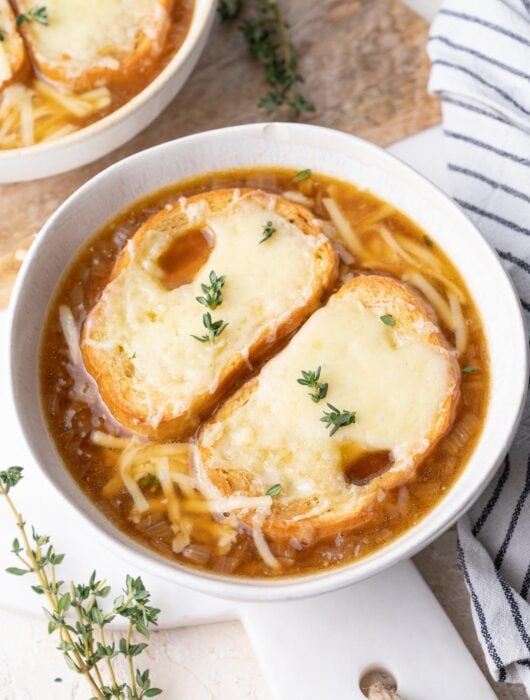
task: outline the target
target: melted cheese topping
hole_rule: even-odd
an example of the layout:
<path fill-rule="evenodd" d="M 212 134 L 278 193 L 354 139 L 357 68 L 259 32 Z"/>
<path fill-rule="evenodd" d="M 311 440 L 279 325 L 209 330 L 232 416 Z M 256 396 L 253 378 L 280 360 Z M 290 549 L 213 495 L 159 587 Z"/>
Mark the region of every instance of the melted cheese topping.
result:
<path fill-rule="evenodd" d="M 201 445 L 213 451 L 205 467 L 250 471 L 253 476 L 253 492 L 264 493 L 273 484 L 280 483 L 282 487 L 280 501 L 323 495 L 334 498 L 359 492 L 363 487 L 347 484 L 342 471 L 349 460 L 366 451 L 384 450 L 392 453 L 394 463 L 391 470 L 403 470 L 411 465 L 413 457 L 425 451 L 430 445 L 435 426 L 445 411 L 444 402 L 456 386 L 448 358 L 449 350 L 430 344 L 428 334 L 436 330 L 429 321 L 421 320 L 413 327 L 399 329 L 400 308 L 404 311 L 406 302 L 396 297 L 384 307 L 365 308 L 354 292 L 333 296 L 326 306 L 315 313 L 294 337 L 286 348 L 263 368 L 259 376 L 257 387 L 242 404 L 221 421 L 208 424 L 201 437 Z M 329 402 L 341 410 L 356 411 L 356 423 L 341 428 L 331 437 L 321 419 Z M 321 365 L 320 381 L 329 384 L 326 398 L 315 404 L 308 395 L 309 388 L 296 383 L 303 370 L 315 370 Z M 397 323 L 392 327 L 386 326 L 379 317 L 389 312 L 389 304 Z"/>
<path fill-rule="evenodd" d="M 215 391 L 221 374 L 232 361 L 248 357 L 249 349 L 268 328 L 273 341 L 276 328 L 297 308 L 304 306 L 311 297 L 318 272 L 315 251 L 326 242 L 325 237 L 307 235 L 274 211 L 275 197 L 268 198 L 270 209 L 246 196 L 233 203 L 221 214 L 210 214 L 205 199 L 184 209 L 192 223 L 202 222 L 214 240 L 209 257 L 197 273 L 193 282 L 169 290 L 163 286 L 156 260 L 170 243 L 174 233 L 154 228 L 147 233 L 140 246 L 130 245 L 131 264 L 105 289 L 95 323 L 90 315 L 86 327 L 86 342 L 110 353 L 122 352 L 132 363 L 134 374 L 127 380 L 145 408 L 151 424 L 155 427 L 164 415 L 180 415 L 196 395 Z M 191 335 L 203 336 L 206 332 L 201 320 L 207 309 L 195 300 L 202 295 L 201 283 L 207 283 L 210 270 L 226 277 L 221 305 L 210 312 L 214 321 L 221 319 L 229 325 L 213 343 L 200 342 Z M 263 230 L 270 220 L 277 232 L 265 242 L 259 245 Z M 95 331 L 101 340 L 90 339 Z"/>
<path fill-rule="evenodd" d="M 120 58 L 130 56 L 136 49 L 141 34 L 157 45 L 157 54 L 161 50 L 168 18 L 166 3 L 161 0 L 69 0 L 46 0 L 48 25 L 42 25 L 35 21 L 22 25 L 32 51 L 42 70 L 47 66 L 60 68 L 68 77 L 73 78 L 86 71 L 98 68 L 113 71 L 120 71 Z M 36 4 L 31 0 L 19 0 L 18 5 L 20 12 L 27 12 Z"/>

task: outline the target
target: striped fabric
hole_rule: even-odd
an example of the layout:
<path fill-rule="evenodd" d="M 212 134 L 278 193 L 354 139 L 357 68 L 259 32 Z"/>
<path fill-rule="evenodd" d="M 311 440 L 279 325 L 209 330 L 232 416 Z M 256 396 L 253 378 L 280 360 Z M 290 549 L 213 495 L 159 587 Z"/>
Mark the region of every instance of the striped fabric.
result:
<path fill-rule="evenodd" d="M 446 150 L 454 197 L 496 249 L 516 285 L 525 311 L 530 313 L 530 0 L 446 0 L 431 27 L 429 53 L 432 63 L 430 90 L 442 97 Z M 530 694 L 530 407 L 529 403 L 519 433 L 501 470 L 480 500 L 459 524 L 458 554 L 470 596 L 474 620 L 492 676 L 497 680 L 523 683 Z"/>

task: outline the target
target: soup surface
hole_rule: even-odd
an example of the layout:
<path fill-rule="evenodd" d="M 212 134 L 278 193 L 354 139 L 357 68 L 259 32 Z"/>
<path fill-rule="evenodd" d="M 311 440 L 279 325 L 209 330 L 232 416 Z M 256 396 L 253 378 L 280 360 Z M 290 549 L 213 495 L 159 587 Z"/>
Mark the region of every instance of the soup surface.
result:
<path fill-rule="evenodd" d="M 82 45 L 93 43 L 90 33 L 103 34 L 102 24 L 115 22 L 96 16 L 106 11 L 104 4 L 112 0 L 94 0 L 94 16 L 88 21 L 82 17 L 72 29 L 70 18 L 64 29 L 58 20 L 65 9 L 64 0 L 57 0 L 45 6 L 36 6 L 24 14 L 21 3 L 0 1 L 0 149 L 12 149 L 62 137 L 97 121 L 118 109 L 140 92 L 157 76 L 179 49 L 188 33 L 193 13 L 194 0 L 175 0 L 171 3 L 163 31 L 156 38 L 156 48 L 144 51 L 135 46 L 130 49 L 131 57 L 120 55 L 123 39 L 117 30 L 108 33 L 116 44 L 107 47 L 103 43 L 96 58 L 86 51 Z M 111 11 L 122 19 L 120 31 L 143 32 L 142 27 L 127 26 L 127 22 L 133 22 L 133 11 L 125 15 L 118 2 Z M 73 76 L 68 74 L 68 68 L 61 66 L 57 44 L 64 44 L 64 55 L 69 64 L 81 63 L 81 56 L 86 64 Z M 5 73 L 2 69 L 4 64 L 9 66 L 9 50 L 25 53 L 23 58 L 13 58 L 14 66 Z M 135 39 L 137 44 L 145 38 L 143 34 Z M 120 66 L 115 55 L 120 57 Z"/>
<path fill-rule="evenodd" d="M 174 561 L 228 575 L 258 577 L 292 576 L 346 564 L 388 544 L 426 516 L 457 480 L 479 437 L 487 409 L 489 385 L 488 353 L 480 317 L 461 277 L 435 241 L 391 205 L 350 184 L 308 171 L 297 175 L 295 170 L 263 168 L 212 173 L 168 187 L 143 199 L 118 215 L 88 242 L 65 275 L 52 302 L 43 335 L 41 351 L 41 384 L 44 409 L 55 444 L 66 467 L 94 505 L 119 528 L 151 549 Z M 158 443 L 136 437 L 115 421 L 101 400 L 95 383 L 85 370 L 78 350 L 80 329 L 109 280 L 117 256 L 140 225 L 153 214 L 170 205 L 179 206 L 178 198 L 224 187 L 250 187 L 280 194 L 304 204 L 324 226 L 340 256 L 339 285 L 360 272 L 376 272 L 406 281 L 433 306 L 440 327 L 450 345 L 455 346 L 461 371 L 461 393 L 452 427 L 422 461 L 411 480 L 380 493 L 360 524 L 315 542 L 309 537 L 267 544 L 278 566 L 268 564 L 249 529 L 216 517 L 180 462 L 182 443 Z M 209 253 L 203 236 L 193 232 L 185 239 L 187 249 L 173 248 L 159 260 L 172 286 L 185 283 Z M 179 462 L 180 475 L 168 486 L 154 467 L 161 453 Z M 363 483 L 382 473 L 389 455 L 375 452 L 363 465 Z M 356 239 L 348 242 L 338 234 L 336 211 L 347 219 Z M 123 466 L 126 459 L 135 461 L 134 484 L 124 483 Z M 328 206 L 322 200 L 334 200 L 335 222 Z M 257 373 L 267 358 L 262 357 L 253 371 Z M 236 384 L 228 389 L 227 396 L 239 388 Z M 274 347 L 268 354 L 273 356 L 280 348 Z M 145 507 L 137 507 L 140 498 Z"/>

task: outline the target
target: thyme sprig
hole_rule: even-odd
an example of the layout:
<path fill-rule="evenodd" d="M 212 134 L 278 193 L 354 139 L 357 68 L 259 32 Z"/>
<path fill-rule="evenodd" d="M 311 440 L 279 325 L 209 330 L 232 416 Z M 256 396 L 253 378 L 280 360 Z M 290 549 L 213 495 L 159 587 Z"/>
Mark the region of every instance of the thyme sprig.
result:
<path fill-rule="evenodd" d="M 0 30 L 0 42 L 4 42 L 6 36 L 5 29 L 4 31 L 1 27 Z"/>
<path fill-rule="evenodd" d="M 304 81 L 298 69 L 298 54 L 289 37 L 288 25 L 283 17 L 279 3 L 275 0 L 266 0 L 259 4 L 257 14 L 244 22 L 241 29 L 251 55 L 264 66 L 266 82 L 273 88 L 258 101 L 258 108 L 269 114 L 284 106 L 289 107 L 295 120 L 304 112 L 315 112 L 315 105 L 305 98 L 297 88 Z"/>
<path fill-rule="evenodd" d="M 267 221 L 267 222 L 263 229 L 262 233 L 262 237 L 259 242 L 259 244 L 261 244 L 271 238 L 274 233 L 276 233 L 276 228 L 273 226 L 272 221 Z"/>
<path fill-rule="evenodd" d="M 67 589 L 65 582 L 58 579 L 57 569 L 66 555 L 57 553 L 48 535 L 39 535 L 33 526 L 30 535 L 25 521 L 13 502 L 10 493 L 22 478 L 23 470 L 17 466 L 0 472 L 0 497 L 4 498 L 15 519 L 20 535 L 12 541 L 12 551 L 19 563 L 6 571 L 17 576 L 32 574 L 37 578 L 37 584 L 31 586 L 35 593 L 44 597 L 48 605 L 42 609 L 48 622 L 48 634 L 58 634 L 59 648 L 69 668 L 85 677 L 91 689 L 91 700 L 142 700 L 160 695 L 162 690 L 152 687 L 149 670 L 141 671 L 135 667 L 135 659 L 149 646 L 144 642 L 133 643 L 135 633 L 148 638 L 150 627 L 157 624 L 159 610 L 149 605 L 150 596 L 140 577 L 127 576 L 123 592 L 107 607 L 101 603 L 112 591 L 104 579 L 97 579 L 95 570 L 86 584 L 71 583 Z M 106 639 L 105 627 L 117 617 L 123 617 L 128 623 L 126 635 L 120 638 L 117 644 Z M 119 680 L 114 662 L 120 655 L 127 660 L 127 680 Z"/>
<path fill-rule="evenodd" d="M 223 299 L 222 288 L 225 282 L 225 276 L 218 277 L 213 269 L 209 274 L 210 285 L 201 284 L 201 288 L 206 297 L 196 297 L 197 301 L 213 311 L 215 309 L 222 304 Z"/>
<path fill-rule="evenodd" d="M 227 20 L 234 19 L 238 17 L 241 11 L 243 3 L 243 0 L 220 0 L 218 6 L 218 11 L 222 20 Z"/>
<path fill-rule="evenodd" d="M 202 316 L 203 324 L 207 331 L 206 335 L 200 336 L 192 335 L 192 337 L 201 342 L 205 342 L 212 343 L 219 337 L 229 324 L 221 320 L 213 322 L 211 314 L 208 312 Z"/>
<path fill-rule="evenodd" d="M 298 119 L 303 112 L 315 112 L 315 105 L 303 96 L 299 88 L 303 80 L 298 68 L 298 54 L 290 39 L 288 31 L 289 27 L 283 16 L 279 2 L 275 0 L 253 0 L 254 13 L 244 21 L 240 28 L 250 53 L 264 68 L 266 81 L 271 89 L 258 101 L 258 108 L 268 114 L 272 113 L 283 107 L 289 109 L 293 118 Z M 243 4 L 242 0 L 220 0 L 219 12 L 223 20 L 237 18 L 241 12 Z"/>
<path fill-rule="evenodd" d="M 19 14 L 16 18 L 16 25 L 19 26 L 24 23 L 33 21 L 33 20 L 42 25 L 48 25 L 48 17 L 47 10 L 46 6 L 35 6 L 26 13 Z"/>
<path fill-rule="evenodd" d="M 356 419 L 356 413 L 345 410 L 341 411 L 330 403 L 326 403 L 331 412 L 324 412 L 323 416 L 320 420 L 326 424 L 326 428 L 332 427 L 329 436 L 333 436 L 340 428 L 355 423 Z"/>
<path fill-rule="evenodd" d="M 314 403 L 318 402 L 326 397 L 328 389 L 328 383 L 319 383 L 319 380 L 321 372 L 321 366 L 319 366 L 316 371 L 301 371 L 302 377 L 297 379 L 297 381 L 300 385 L 307 386 L 313 390 L 313 393 L 308 393 Z"/>

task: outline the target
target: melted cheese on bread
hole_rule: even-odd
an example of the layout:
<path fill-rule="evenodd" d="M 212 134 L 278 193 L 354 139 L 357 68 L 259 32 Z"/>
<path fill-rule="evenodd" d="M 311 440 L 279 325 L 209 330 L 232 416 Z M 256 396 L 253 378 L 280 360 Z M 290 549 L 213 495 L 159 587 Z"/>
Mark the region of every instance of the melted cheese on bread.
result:
<path fill-rule="evenodd" d="M 272 513 L 263 524 L 265 533 L 277 539 L 295 536 L 301 525 L 310 525 L 314 537 L 324 537 L 363 522 L 377 493 L 404 483 L 412 475 L 423 457 L 450 427 L 459 393 L 459 370 L 453 350 L 449 349 L 425 306 L 402 282 L 386 277 L 366 274 L 352 279 L 304 324 L 285 349 L 263 367 L 258 377 L 243 386 L 203 428 L 198 438 L 204 469 L 222 495 L 241 494 L 262 497 L 273 484 L 281 484 L 281 493 L 273 499 Z M 388 469 L 361 486 L 347 481 L 348 468 L 365 454 L 389 452 Z M 315 403 L 308 394 L 309 388 L 298 383 L 302 370 L 314 370 L 321 366 L 320 381 L 328 384 L 326 398 Z M 341 427 L 331 436 L 322 419 L 328 403 L 342 411 L 355 412 L 355 423 Z"/>
<path fill-rule="evenodd" d="M 86 366 L 97 382 L 104 400 L 115 417 L 130 428 L 153 437 L 180 437 L 196 427 L 201 416 L 209 413 L 232 382 L 249 371 L 249 364 L 279 338 L 297 328 L 318 305 L 324 291 L 334 283 L 336 275 L 336 255 L 309 211 L 282 198 L 257 191 L 219 190 L 192 197 L 152 217 L 134 236 L 117 262 L 114 277 L 89 315 L 83 330 L 82 350 Z M 195 273 L 193 281 L 168 290 L 157 262 L 178 237 L 198 229 L 203 230 L 211 245 L 208 258 Z M 222 304 L 210 312 L 214 321 L 222 319 L 229 326 L 212 342 L 201 342 L 194 337 L 204 335 L 203 314 L 209 310 L 197 302 L 212 270 L 225 277 Z M 276 232 L 260 245 L 263 231 L 270 221 Z"/>
<path fill-rule="evenodd" d="M 22 38 L 18 32 L 16 27 L 15 16 L 9 3 L 8 0 L 0 0 L 0 30 L 2 34 L 2 39 L 0 42 L 0 89 L 6 86 L 22 76 L 21 75 L 28 67 L 27 57 Z"/>
<path fill-rule="evenodd" d="M 133 78 L 135 72 L 145 70 L 162 51 L 169 26 L 169 0 L 47 0 L 46 5 L 48 24 L 44 25 L 36 21 L 24 22 L 20 28 L 26 40 L 36 68 L 44 76 L 52 81 L 63 84 L 75 91 L 84 91 L 99 86 L 125 82 Z M 17 0 L 15 4 L 19 13 L 26 13 L 36 6 L 33 0 Z"/>

